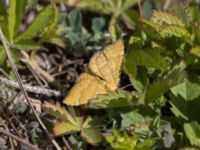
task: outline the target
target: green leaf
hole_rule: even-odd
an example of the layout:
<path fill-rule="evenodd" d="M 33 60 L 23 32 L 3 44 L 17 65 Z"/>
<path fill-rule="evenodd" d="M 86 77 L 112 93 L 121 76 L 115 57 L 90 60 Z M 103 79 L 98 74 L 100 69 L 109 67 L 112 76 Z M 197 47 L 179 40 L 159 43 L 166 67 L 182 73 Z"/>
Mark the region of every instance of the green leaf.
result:
<path fill-rule="evenodd" d="M 56 34 L 57 30 L 61 29 L 62 31 L 62 28 L 61 27 L 57 28 L 56 29 L 59 19 L 59 13 L 57 8 L 56 7 L 52 7 L 54 8 L 53 11 L 53 15 L 51 21 L 47 27 L 45 29 L 45 31 L 44 31 L 42 40 L 47 40 L 45 41 L 52 40 L 50 39 L 56 37 Z"/>
<path fill-rule="evenodd" d="M 105 20 L 102 18 L 94 18 L 92 21 L 92 29 L 94 33 L 98 33 L 102 32 L 103 29 L 105 25 Z"/>
<path fill-rule="evenodd" d="M 159 11 L 155 11 L 153 14 L 152 18 L 151 16 L 151 21 L 158 25 L 158 26 L 161 25 L 166 24 L 171 25 L 175 25 L 179 26 L 184 27 L 184 23 L 175 15 L 170 13 Z"/>
<path fill-rule="evenodd" d="M 0 7 L 1 5 L 0 14 L 0 19 L 1 17 L 1 16 L 5 16 L 7 12 L 6 13 L 6 8 L 5 1 L 1 0 L 0 1 Z"/>
<path fill-rule="evenodd" d="M 169 66 L 166 60 L 159 54 L 159 50 L 154 49 L 146 50 L 138 49 L 140 50 L 134 50 L 133 53 L 133 58 L 132 58 L 136 63 L 136 64 L 147 67 L 148 68 L 152 68 L 162 70 L 166 70 L 168 67 Z"/>
<path fill-rule="evenodd" d="M 132 106 L 137 105 L 137 98 L 131 93 L 126 91 L 120 90 L 119 90 L 115 92 L 111 92 L 107 94 L 98 95 L 97 98 L 93 99 L 89 101 L 89 107 L 92 108 L 99 109 L 112 108 L 121 107 Z"/>
<path fill-rule="evenodd" d="M 149 130 L 149 126 L 151 122 L 152 119 L 149 117 L 148 116 L 152 113 L 150 113 L 147 111 L 149 110 L 144 107 L 139 108 L 141 107 L 133 109 L 132 109 L 128 111 L 129 110 L 123 111 L 121 111 L 121 115 L 120 115 L 122 119 L 121 122 L 121 127 L 123 128 L 127 128 L 132 125 L 134 126 L 134 130 L 140 132 L 148 131 Z M 143 109 L 147 110 L 145 112 L 141 112 L 142 108 Z M 147 117 L 143 116 L 143 114 L 145 115 L 149 114 L 148 115 Z"/>
<path fill-rule="evenodd" d="M 47 7 L 41 11 L 39 15 L 38 15 L 34 21 L 26 31 L 17 37 L 16 41 L 23 40 L 30 39 L 37 36 L 43 31 L 44 31 L 45 27 L 47 27 L 51 20 L 53 16 L 53 7 L 51 6 L 49 6 Z"/>
<path fill-rule="evenodd" d="M 125 131 L 122 133 L 121 134 L 118 130 L 114 130 L 114 131 L 113 135 L 108 135 L 106 136 L 106 140 L 109 144 L 110 142 L 110 144 L 113 149 L 128 150 L 132 150 L 137 149 L 136 147 L 138 142 L 140 138 L 140 136 L 138 135 L 130 135 L 130 137 L 126 131 Z"/>
<path fill-rule="evenodd" d="M 200 58 L 200 46 L 196 46 L 191 49 L 191 53 L 195 55 Z"/>
<path fill-rule="evenodd" d="M 82 16 L 80 12 L 80 10 L 76 9 L 72 10 L 68 15 L 68 22 L 71 29 L 71 32 L 80 33 L 82 32 Z"/>
<path fill-rule="evenodd" d="M 148 87 L 146 97 L 146 102 L 149 103 L 155 100 L 161 96 L 166 92 L 174 85 L 173 82 L 174 81 L 168 80 L 159 80 L 157 81 L 156 81 Z"/>
<path fill-rule="evenodd" d="M 166 92 L 170 90 L 170 88 L 171 88 L 179 83 L 183 80 L 184 76 L 185 75 L 181 72 L 178 71 L 180 70 L 176 70 L 170 75 L 169 76 L 169 77 L 165 79 L 162 79 L 155 81 L 150 85 L 149 86 L 147 90 L 146 97 L 146 102 L 148 105 L 151 101 L 152 102 L 161 96 Z"/>
<path fill-rule="evenodd" d="M 4 48 L 0 46 L 0 66 L 4 63 L 5 63 L 6 58 L 6 54 L 4 49 L 2 49 Z"/>
<path fill-rule="evenodd" d="M 101 126 L 104 124 L 106 124 L 106 122 L 105 118 L 100 117 L 102 118 L 98 117 L 100 116 L 92 116 L 94 117 L 88 116 L 90 117 L 87 117 L 82 125 L 82 128 L 91 128 Z"/>
<path fill-rule="evenodd" d="M 25 6 L 25 0 L 11 0 L 10 3 L 8 11 L 8 25 L 9 37 L 9 41 L 12 42 L 13 42 L 15 35 L 18 30 L 18 28 L 21 22 L 23 14 L 24 14 Z"/>
<path fill-rule="evenodd" d="M 146 18 L 150 18 L 153 12 L 153 2 L 151 1 L 145 1 L 142 5 L 142 12 L 144 17 Z"/>
<path fill-rule="evenodd" d="M 107 2 L 105 2 L 105 3 L 99 0 L 83 0 L 79 2 L 79 4 L 78 2 L 76 6 L 83 9 L 86 9 L 100 13 L 110 14 L 108 13 L 110 13 L 110 9 Z"/>
<path fill-rule="evenodd" d="M 194 146 L 200 147 L 200 125 L 196 122 L 190 122 L 192 123 L 188 123 L 184 124 L 184 130 L 186 134 L 187 138 L 188 138 L 191 145 Z"/>
<path fill-rule="evenodd" d="M 70 123 L 71 122 L 59 122 L 55 124 L 53 128 L 53 132 L 55 136 L 59 136 L 73 133 L 78 132 L 80 131 L 80 127 Z"/>
<path fill-rule="evenodd" d="M 124 0 L 123 3 L 122 10 L 124 11 L 128 9 L 137 4 L 137 0 Z"/>
<path fill-rule="evenodd" d="M 188 31 L 183 27 L 175 25 L 168 25 L 166 26 L 165 26 L 161 28 L 161 32 L 160 33 L 162 37 L 172 37 L 170 36 L 182 37 L 186 36 L 189 37 L 190 35 Z"/>
<path fill-rule="evenodd" d="M 199 97 L 200 97 L 200 84 L 198 83 L 193 83 L 189 81 L 187 81 L 185 82 L 180 84 L 176 86 L 171 89 L 172 93 L 177 96 L 181 96 L 183 98 L 187 101 L 193 100 Z"/>
<path fill-rule="evenodd" d="M 93 145 L 96 145 L 100 143 L 103 139 L 101 133 L 96 130 L 92 128 L 84 128 L 82 129 L 81 130 L 81 136 L 89 143 Z"/>
<path fill-rule="evenodd" d="M 200 104 L 199 100 L 200 94 L 199 95 L 200 85 L 196 83 L 192 83 L 188 81 L 185 82 L 174 87 L 171 90 L 173 94 L 171 97 L 170 103 L 172 106 L 171 110 L 175 115 L 176 116 L 185 120 L 199 120 L 200 110 L 199 111 Z"/>
<path fill-rule="evenodd" d="M 134 10 L 130 9 L 128 10 L 123 13 L 122 13 L 120 17 L 121 17 L 123 21 L 129 29 L 135 29 L 135 26 L 137 21 L 139 17 L 138 13 Z"/>
<path fill-rule="evenodd" d="M 19 41 L 11 45 L 12 48 L 15 48 L 19 50 L 37 50 L 40 46 L 39 45 L 28 40 L 23 40 Z"/>
<path fill-rule="evenodd" d="M 199 20 L 200 19 L 198 13 L 199 15 L 200 10 L 199 9 L 198 4 L 195 0 L 191 0 L 189 4 L 189 9 L 190 13 L 189 11 L 192 21 L 194 22 L 198 22 Z"/>
<path fill-rule="evenodd" d="M 16 18 L 17 1 L 18 0 L 11 0 L 10 3 L 8 11 L 8 24 L 9 38 L 10 42 L 12 42 L 14 37 L 15 32 Z"/>
<path fill-rule="evenodd" d="M 143 32 L 145 32 L 151 39 L 156 40 L 160 40 L 161 38 L 161 36 L 159 30 L 159 26 L 157 25 L 153 22 L 149 21 L 145 19 L 141 19 L 141 21 L 140 19 L 141 25 Z"/>

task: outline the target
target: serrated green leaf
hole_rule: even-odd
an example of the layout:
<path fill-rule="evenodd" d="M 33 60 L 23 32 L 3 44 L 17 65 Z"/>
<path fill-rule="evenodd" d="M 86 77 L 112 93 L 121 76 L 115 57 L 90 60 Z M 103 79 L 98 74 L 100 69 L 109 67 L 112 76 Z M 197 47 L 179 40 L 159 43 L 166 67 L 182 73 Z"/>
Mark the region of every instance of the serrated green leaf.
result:
<path fill-rule="evenodd" d="M 71 122 L 59 122 L 55 124 L 53 128 L 53 132 L 55 136 L 59 136 L 68 134 L 78 132 L 80 131 L 80 127 L 70 123 Z"/>
<path fill-rule="evenodd" d="M 149 21 L 145 19 L 142 19 L 140 20 L 143 31 L 151 38 L 155 40 L 160 40 L 161 38 L 161 36 L 159 32 L 159 26 L 150 21 Z"/>
<path fill-rule="evenodd" d="M 125 91 L 121 90 L 117 90 L 119 91 L 108 93 L 109 94 L 98 95 L 97 98 L 93 99 L 89 101 L 89 107 L 92 108 L 99 109 L 112 108 L 121 107 L 132 106 L 137 105 L 137 99 L 132 93 Z"/>
<path fill-rule="evenodd" d="M 173 85 L 173 81 L 169 80 L 158 80 L 160 81 L 156 81 L 148 87 L 147 93 L 146 96 L 146 102 L 149 103 L 155 100 L 161 96 L 170 89 Z"/>
<path fill-rule="evenodd" d="M 96 145 L 100 143 L 103 139 L 101 133 L 96 130 L 93 128 L 84 128 L 82 129 L 81 130 L 81 136 L 89 143 L 93 145 Z"/>
<path fill-rule="evenodd" d="M 41 32 L 42 31 L 45 29 L 51 20 L 53 16 L 53 7 L 51 6 L 49 6 L 47 7 L 40 12 L 40 13 L 33 22 L 24 33 L 20 34 L 17 38 L 16 41 L 30 39 L 34 37 L 39 35 Z"/>
<path fill-rule="evenodd" d="M 159 50 L 153 49 L 149 50 L 134 50 L 133 53 L 133 58 L 132 58 L 136 63 L 138 65 L 144 66 L 148 68 L 152 68 L 162 70 L 166 70 L 168 68 L 168 64 L 163 57 L 159 54 Z"/>
<path fill-rule="evenodd" d="M 161 27 L 161 31 L 160 33 L 162 37 L 172 37 L 170 36 L 182 37 L 186 36 L 189 37 L 190 35 L 188 31 L 183 27 L 174 25 L 167 25 L 163 27 Z"/>
<path fill-rule="evenodd" d="M 158 25 L 168 24 L 169 25 L 175 25 L 179 26 L 184 27 L 184 23 L 176 16 L 173 14 L 165 12 L 159 11 L 155 11 L 153 14 L 152 18 L 151 16 L 151 21 Z"/>
<path fill-rule="evenodd" d="M 196 146 L 200 147 L 200 125 L 196 122 L 190 122 L 192 123 L 188 123 L 184 124 L 184 130 L 188 139 L 189 139 L 190 143 L 192 146 Z"/>
<path fill-rule="evenodd" d="M 168 91 L 174 86 L 181 82 L 184 78 L 184 74 L 180 72 L 178 71 L 180 70 L 175 70 L 168 78 L 155 81 L 150 85 L 149 86 L 147 90 L 146 96 L 146 100 L 145 100 L 148 105 L 151 101 L 152 102 L 161 96 L 166 92 Z"/>

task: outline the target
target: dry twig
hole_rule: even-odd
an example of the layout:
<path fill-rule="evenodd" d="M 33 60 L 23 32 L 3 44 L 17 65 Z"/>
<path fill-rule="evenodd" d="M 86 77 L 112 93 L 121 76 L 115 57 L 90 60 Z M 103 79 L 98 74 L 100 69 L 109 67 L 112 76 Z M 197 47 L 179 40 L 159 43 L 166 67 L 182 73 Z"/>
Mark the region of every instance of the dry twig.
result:
<path fill-rule="evenodd" d="M 19 136 L 16 136 L 9 132 L 5 130 L 1 129 L 0 128 L 0 133 L 10 137 L 18 141 L 24 145 L 28 147 L 33 150 L 39 150 L 37 147 L 24 140 L 23 139 L 18 137 Z"/>
<path fill-rule="evenodd" d="M 24 89 L 28 92 L 36 93 L 37 94 L 41 94 L 49 97 L 53 96 L 57 97 L 61 96 L 61 93 L 59 91 L 48 89 L 38 86 L 36 86 L 24 85 Z M 2 83 L 10 87 L 17 88 L 15 89 L 20 89 L 20 87 L 19 83 L 15 82 L 17 81 L 10 80 L 0 77 L 0 83 Z"/>

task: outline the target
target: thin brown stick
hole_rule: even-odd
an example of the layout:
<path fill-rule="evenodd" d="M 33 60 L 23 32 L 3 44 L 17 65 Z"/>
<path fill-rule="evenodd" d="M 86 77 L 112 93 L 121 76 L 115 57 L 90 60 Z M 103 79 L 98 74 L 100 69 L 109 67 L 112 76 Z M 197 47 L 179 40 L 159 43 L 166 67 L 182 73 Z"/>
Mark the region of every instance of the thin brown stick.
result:
<path fill-rule="evenodd" d="M 24 89 L 28 92 L 37 93 L 35 94 L 40 94 L 51 97 L 52 96 L 58 97 L 62 95 L 61 94 L 59 91 L 48 89 L 38 86 L 32 86 L 24 84 Z M 20 86 L 18 82 L 11 80 L 10 80 L 0 77 L 0 83 L 2 83 L 10 87 L 17 88 L 15 89 L 20 89 Z"/>
<path fill-rule="evenodd" d="M 167 10 L 169 7 L 171 3 L 171 0 L 166 0 L 164 5 L 163 8 L 165 10 Z"/>
<path fill-rule="evenodd" d="M 72 149 L 69 144 L 67 140 L 66 140 L 64 136 L 63 135 L 62 139 L 64 143 L 65 144 L 67 149 L 69 150 L 73 150 Z"/>
<path fill-rule="evenodd" d="M 21 78 L 15 65 L 14 62 L 13 58 L 7 45 L 6 40 L 4 36 L 1 27 L 0 30 L 0 37 L 4 48 L 8 58 L 10 64 L 12 69 L 13 69 L 15 75 L 21 89 L 30 107 L 38 121 L 45 132 L 57 150 L 61 150 L 60 146 L 58 144 L 53 138 L 40 118 L 34 108 L 28 97 L 28 95 L 25 89 L 24 90 L 24 86 L 22 82 Z"/>
<path fill-rule="evenodd" d="M 26 146 L 33 150 L 39 150 L 37 147 L 31 144 L 27 141 L 26 141 L 19 137 L 14 135 L 11 133 L 5 130 L 1 129 L 0 128 L 0 133 L 10 137 L 16 140 Z"/>
<path fill-rule="evenodd" d="M 137 0 L 139 11 L 141 19 L 143 16 L 141 4 L 141 0 Z"/>

